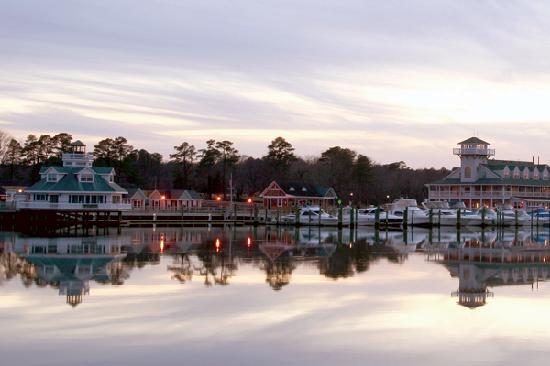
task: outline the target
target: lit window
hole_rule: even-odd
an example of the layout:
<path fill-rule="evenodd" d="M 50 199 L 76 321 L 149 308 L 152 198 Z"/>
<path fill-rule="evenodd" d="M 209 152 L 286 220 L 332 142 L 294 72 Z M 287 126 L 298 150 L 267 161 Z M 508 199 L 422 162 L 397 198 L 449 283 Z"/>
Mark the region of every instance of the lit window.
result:
<path fill-rule="evenodd" d="M 57 174 L 53 173 L 49 173 L 51 174 L 47 174 L 47 181 L 50 182 L 57 182 Z"/>

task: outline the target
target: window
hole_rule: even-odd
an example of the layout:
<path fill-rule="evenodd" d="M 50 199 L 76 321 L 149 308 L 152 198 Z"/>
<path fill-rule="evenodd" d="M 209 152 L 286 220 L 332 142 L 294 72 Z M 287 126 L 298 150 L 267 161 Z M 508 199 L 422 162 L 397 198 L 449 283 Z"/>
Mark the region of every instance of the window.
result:
<path fill-rule="evenodd" d="M 47 194 L 35 194 L 34 196 L 34 200 L 37 201 L 47 201 L 49 198 Z"/>
<path fill-rule="evenodd" d="M 94 178 L 92 174 L 81 174 L 80 177 L 80 182 L 87 183 L 92 183 L 94 182 Z"/>
<path fill-rule="evenodd" d="M 51 173 L 47 174 L 47 182 L 56 182 L 58 181 L 57 176 L 58 175 L 54 173 Z"/>
<path fill-rule="evenodd" d="M 465 167 L 464 172 L 465 179 L 466 178 L 471 178 L 471 167 Z"/>

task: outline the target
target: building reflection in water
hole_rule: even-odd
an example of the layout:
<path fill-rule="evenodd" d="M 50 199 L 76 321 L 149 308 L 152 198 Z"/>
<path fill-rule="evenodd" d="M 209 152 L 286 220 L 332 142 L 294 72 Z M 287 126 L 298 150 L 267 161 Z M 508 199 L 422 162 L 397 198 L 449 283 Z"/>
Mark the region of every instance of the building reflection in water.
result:
<path fill-rule="evenodd" d="M 533 286 L 540 281 L 546 281 L 550 274 L 550 244 L 547 236 L 528 233 L 514 232 L 490 232 L 488 233 L 466 233 L 463 241 L 446 241 L 434 242 L 426 248 L 427 258 L 442 264 L 449 270 L 452 277 L 457 277 L 459 282 L 458 289 L 451 295 L 458 297 L 458 304 L 472 309 L 483 306 L 487 303 L 487 298 L 493 297 L 493 293 L 489 289 L 497 286 L 526 285 Z"/>
<path fill-rule="evenodd" d="M 89 281 L 107 284 L 120 284 L 120 261 L 126 256 L 121 251 L 121 246 L 118 241 L 107 237 L 79 237 L 57 238 L 24 238 L 14 237 L 10 244 L 10 250 L 7 250 L 5 240 L 2 256 L 2 272 L 8 273 L 12 278 L 16 273 L 20 274 L 25 286 L 29 286 L 33 283 L 40 287 L 50 286 L 58 289 L 60 295 L 65 296 L 67 303 L 74 307 L 81 303 L 85 295 L 89 294 L 90 290 Z"/>
<path fill-rule="evenodd" d="M 292 283 L 292 275 L 300 265 L 315 269 L 326 279 L 343 279 L 368 271 L 372 264 L 382 259 L 397 264 L 405 262 L 411 253 L 419 253 L 432 262 L 444 265 L 453 277 L 458 278 L 458 290 L 452 293 L 461 305 L 473 308 L 485 305 L 492 293 L 489 289 L 496 286 L 530 284 L 547 279 L 550 261 L 550 248 L 547 235 L 507 232 L 458 232 L 450 230 L 431 231 L 416 229 L 405 232 L 379 232 L 363 230 L 279 227 L 187 228 L 129 228 L 116 235 L 82 237 L 36 238 L 21 237 L 10 232 L 0 235 L 0 283 L 19 277 L 25 286 L 55 287 L 71 306 L 77 306 L 90 292 L 90 283 L 121 285 L 128 279 L 133 269 L 168 261 L 169 278 L 182 284 L 197 280 L 207 287 L 229 285 L 241 266 L 258 269 L 265 274 L 265 283 L 278 292 Z"/>

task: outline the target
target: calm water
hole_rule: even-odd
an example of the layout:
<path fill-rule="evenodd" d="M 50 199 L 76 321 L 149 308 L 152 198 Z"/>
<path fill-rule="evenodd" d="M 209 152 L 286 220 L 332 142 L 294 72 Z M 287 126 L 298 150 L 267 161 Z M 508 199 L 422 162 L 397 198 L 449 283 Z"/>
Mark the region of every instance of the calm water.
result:
<path fill-rule="evenodd" d="M 405 236 L 401 233 L 323 229 L 211 228 L 143 228 L 90 237 L 34 238 L 6 232 L 0 235 L 0 365 L 366 365 L 517 364 L 546 365 L 550 351 L 550 288 L 545 281 L 550 275 L 548 232 L 467 232 L 414 230 Z"/>

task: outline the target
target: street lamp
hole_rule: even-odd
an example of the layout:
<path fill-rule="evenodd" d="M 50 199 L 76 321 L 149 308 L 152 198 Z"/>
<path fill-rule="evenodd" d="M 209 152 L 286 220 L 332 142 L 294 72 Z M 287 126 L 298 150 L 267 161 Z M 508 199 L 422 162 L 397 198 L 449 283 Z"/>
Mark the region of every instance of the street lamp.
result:
<path fill-rule="evenodd" d="M 390 197 L 390 195 L 387 195 L 386 198 L 389 203 Z"/>
<path fill-rule="evenodd" d="M 352 193 L 351 191 L 349 194 L 349 206 L 353 205 L 352 204 L 353 199 L 354 195 L 353 191 Z"/>

